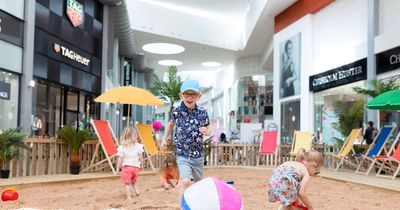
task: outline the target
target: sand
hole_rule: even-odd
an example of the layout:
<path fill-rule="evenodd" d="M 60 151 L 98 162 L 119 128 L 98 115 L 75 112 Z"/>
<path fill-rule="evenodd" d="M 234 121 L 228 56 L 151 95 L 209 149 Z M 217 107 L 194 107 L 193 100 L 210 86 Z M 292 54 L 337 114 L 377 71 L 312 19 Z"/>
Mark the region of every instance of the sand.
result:
<path fill-rule="evenodd" d="M 178 190 L 176 189 L 164 190 L 161 186 L 157 175 L 141 175 L 137 183 L 141 192 L 140 196 L 134 197 L 132 201 L 126 201 L 123 187 L 118 180 L 100 180 L 81 183 L 57 184 L 19 189 L 20 198 L 16 201 L 0 202 L 0 209 L 14 209 L 23 208 L 46 209 L 163 209 L 178 209 L 179 205 Z M 361 185 L 331 180 L 319 177 L 315 177 L 310 181 L 308 191 L 309 197 L 316 209 L 347 209 L 352 210 L 397 209 L 400 193 L 378 189 Z M 206 169 L 205 175 L 217 177 L 223 180 L 235 180 L 234 187 L 241 192 L 244 203 L 244 208 L 253 210 L 262 209 L 277 209 L 279 203 L 271 203 L 267 201 L 266 194 L 266 184 L 267 180 L 271 174 L 271 170 L 261 169 L 235 168 L 220 168 L 216 169 Z"/>

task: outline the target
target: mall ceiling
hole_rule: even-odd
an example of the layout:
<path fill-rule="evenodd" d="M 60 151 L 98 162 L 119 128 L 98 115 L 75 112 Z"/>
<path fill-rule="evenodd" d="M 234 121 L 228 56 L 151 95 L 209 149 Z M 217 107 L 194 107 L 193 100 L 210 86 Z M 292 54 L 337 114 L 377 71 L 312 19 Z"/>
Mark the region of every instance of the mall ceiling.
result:
<path fill-rule="evenodd" d="M 297 0 L 204 0 L 200 1 L 188 0 L 126 0 L 127 9 L 134 39 L 134 50 L 136 54 L 144 59 L 144 64 L 147 69 L 153 69 L 160 77 L 168 68 L 157 63 L 161 60 L 176 60 L 181 61 L 182 65 L 177 66 L 178 71 L 196 72 L 201 71 L 207 73 L 229 68 L 237 58 L 245 56 L 260 55 L 270 46 L 272 46 L 274 25 L 274 16 L 293 4 Z M 157 54 L 146 52 L 141 48 L 147 43 L 169 43 L 181 45 L 185 48 L 184 52 L 172 55 Z M 206 61 L 214 61 L 222 64 L 217 67 L 205 67 L 200 64 Z M 265 69 L 272 69 L 272 62 L 268 62 L 270 66 L 264 66 Z M 272 53 L 270 53 L 271 58 L 268 60 L 272 61 Z"/>

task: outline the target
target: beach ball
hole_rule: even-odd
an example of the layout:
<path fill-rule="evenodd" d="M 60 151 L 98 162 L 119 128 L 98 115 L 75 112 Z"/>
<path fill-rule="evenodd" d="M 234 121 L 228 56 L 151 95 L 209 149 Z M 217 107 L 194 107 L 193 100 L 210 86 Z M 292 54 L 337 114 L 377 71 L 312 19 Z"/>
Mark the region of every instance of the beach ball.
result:
<path fill-rule="evenodd" d="M 3 201 L 10 201 L 17 200 L 18 198 L 18 192 L 17 192 L 13 189 L 7 189 L 2 193 L 1 197 Z"/>
<path fill-rule="evenodd" d="M 154 121 L 152 125 L 153 129 L 156 131 L 158 131 L 162 129 L 163 127 L 162 123 L 158 121 Z"/>
<path fill-rule="evenodd" d="M 243 204 L 240 192 L 235 189 L 223 181 L 213 177 L 208 177 L 192 185 L 184 191 L 182 198 L 182 209 L 185 210 L 239 210 L 243 209 Z"/>

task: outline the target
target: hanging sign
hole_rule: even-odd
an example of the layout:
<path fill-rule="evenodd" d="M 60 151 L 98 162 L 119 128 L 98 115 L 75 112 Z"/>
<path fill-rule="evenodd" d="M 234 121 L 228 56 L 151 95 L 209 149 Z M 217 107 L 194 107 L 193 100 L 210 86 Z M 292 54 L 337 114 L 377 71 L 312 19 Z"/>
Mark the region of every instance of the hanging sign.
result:
<path fill-rule="evenodd" d="M 82 24 L 84 19 L 84 12 L 83 5 L 78 2 L 79 1 L 73 0 L 67 0 L 66 9 L 66 11 L 67 15 L 74 27 L 76 27 Z"/>
<path fill-rule="evenodd" d="M 5 82 L 0 81 L 0 99 L 6 100 L 10 100 L 10 84 Z"/>

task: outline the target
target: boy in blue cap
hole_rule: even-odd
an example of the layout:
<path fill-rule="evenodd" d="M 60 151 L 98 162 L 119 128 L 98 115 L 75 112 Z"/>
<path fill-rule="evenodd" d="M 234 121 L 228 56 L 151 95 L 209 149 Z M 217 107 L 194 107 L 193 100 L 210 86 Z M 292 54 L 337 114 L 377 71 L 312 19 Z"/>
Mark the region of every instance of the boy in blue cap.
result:
<path fill-rule="evenodd" d="M 203 135 L 210 135 L 209 124 L 209 118 L 206 110 L 202 107 L 198 107 L 196 103 L 201 98 L 199 83 L 195 80 L 186 80 L 181 84 L 179 96 L 182 102 L 172 113 L 172 119 L 168 124 L 160 147 L 165 151 L 167 143 L 167 138 L 175 125 L 174 140 L 176 147 L 175 155 L 177 156 L 177 163 L 179 170 L 181 180 L 180 181 L 181 186 L 180 190 L 181 196 L 185 189 L 189 187 L 192 183 L 201 180 L 203 177 L 204 165 L 203 142 Z"/>

